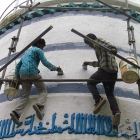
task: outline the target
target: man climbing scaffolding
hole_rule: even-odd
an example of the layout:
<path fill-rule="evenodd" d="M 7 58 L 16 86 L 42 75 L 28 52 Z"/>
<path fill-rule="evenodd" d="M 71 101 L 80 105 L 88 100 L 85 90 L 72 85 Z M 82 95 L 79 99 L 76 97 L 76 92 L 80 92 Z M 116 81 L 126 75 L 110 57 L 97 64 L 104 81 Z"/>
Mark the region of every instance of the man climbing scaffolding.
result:
<path fill-rule="evenodd" d="M 40 62 L 41 61 L 43 65 L 52 71 L 59 71 L 57 72 L 63 74 L 63 72 L 61 68 L 55 66 L 48 61 L 47 60 L 43 52 L 43 49 L 46 45 L 45 40 L 41 38 L 35 43 L 34 44 L 31 49 L 30 49 L 24 54 L 19 62 L 16 66 L 15 73 L 16 77 L 21 79 L 22 80 L 33 80 L 33 82 L 23 82 L 21 83 L 23 91 L 22 95 L 19 100 L 16 107 L 10 114 L 11 117 L 13 121 L 17 124 L 19 124 L 19 119 L 29 99 L 29 98 L 32 85 L 33 83 L 39 92 L 39 94 L 40 94 L 36 104 L 33 105 L 33 108 L 36 112 L 37 117 L 41 120 L 43 119 L 42 113 L 41 112 L 44 106 L 45 101 L 47 96 L 47 92 L 45 84 L 42 82 L 40 82 L 36 81 L 42 79 L 41 75 L 39 74 L 40 72 L 38 68 L 38 66 Z"/>
<path fill-rule="evenodd" d="M 100 47 L 95 44 L 93 44 L 88 41 L 84 39 L 85 44 L 89 45 L 92 48 L 94 48 L 96 56 L 98 61 L 95 61 L 91 62 L 85 61 L 83 64 L 84 67 L 88 65 L 95 67 L 98 67 L 98 69 L 95 73 L 91 75 L 90 79 L 94 79 L 96 81 L 88 81 L 87 84 L 88 88 L 92 94 L 95 101 L 95 107 L 93 111 L 94 114 L 100 113 L 99 112 L 104 104 L 106 103 L 106 100 L 100 96 L 100 95 L 96 86 L 99 83 L 103 80 L 109 80 L 104 82 L 102 82 L 104 87 L 107 98 L 109 102 L 112 113 L 114 116 L 113 121 L 113 125 L 115 126 L 119 125 L 120 121 L 120 118 L 121 114 L 119 109 L 118 104 L 115 97 L 113 93 L 114 91 L 115 81 L 116 83 L 117 77 L 118 67 L 116 62 L 115 57 L 113 54 L 117 53 L 116 47 L 102 39 L 97 38 L 95 35 L 90 33 L 86 36 L 90 38 L 93 40 L 95 40 L 100 43 L 103 44 L 110 49 L 112 53 L 100 48 Z M 109 81 L 110 80 L 114 80 L 113 81 Z"/>

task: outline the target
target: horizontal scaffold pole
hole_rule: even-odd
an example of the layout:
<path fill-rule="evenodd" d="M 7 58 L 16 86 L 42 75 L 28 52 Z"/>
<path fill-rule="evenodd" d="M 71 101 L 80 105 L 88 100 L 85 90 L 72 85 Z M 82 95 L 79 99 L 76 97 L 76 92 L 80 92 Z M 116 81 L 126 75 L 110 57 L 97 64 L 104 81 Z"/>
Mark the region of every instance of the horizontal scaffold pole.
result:
<path fill-rule="evenodd" d="M 128 17 L 129 18 L 134 20 L 140 23 L 140 20 L 137 19 L 123 12 L 123 10 L 119 10 L 108 4 L 100 0 L 95 0 L 102 4 L 120 13 Z"/>
<path fill-rule="evenodd" d="M 88 79 L 48 79 L 34 80 L 24 80 L 18 79 L 20 80 L 12 79 L 0 79 L 0 82 L 6 81 L 4 82 L 10 82 L 14 81 L 17 82 L 15 81 L 24 82 L 82 82 L 93 81 L 104 82 L 108 82 L 111 81 L 109 82 L 114 81 L 124 81 L 122 79 L 112 80 L 102 80 Z"/>
<path fill-rule="evenodd" d="M 93 10 L 98 11 L 115 11 L 110 8 L 96 8 L 82 7 L 50 7 L 42 6 L 38 6 L 35 8 L 42 9 L 49 9 L 62 10 L 82 10 L 95 11 Z M 30 6 L 18 6 L 21 8 L 30 8 Z M 127 10 L 126 8 L 122 10 L 126 11 L 130 11 L 132 10 L 128 8 Z M 117 8 L 116 6 L 115 8 L 119 10 L 118 6 Z"/>
<path fill-rule="evenodd" d="M 74 29 L 71 30 L 71 31 L 76 34 L 80 36 L 90 42 L 97 45 L 101 48 L 112 53 L 110 49 L 100 44 L 95 40 L 93 40 L 90 38 L 77 31 Z M 123 60 L 128 63 L 139 69 L 140 69 L 140 66 L 139 66 L 135 64 L 123 57 L 116 53 L 115 55 L 114 53 L 114 55 L 122 60 Z"/>
<path fill-rule="evenodd" d="M 22 50 L 14 57 L 3 66 L 0 68 L 0 72 L 5 68 L 12 62 L 17 58 L 31 46 L 43 36 L 53 28 L 52 24 L 51 26 L 50 26 L 37 37 L 30 43 Z"/>

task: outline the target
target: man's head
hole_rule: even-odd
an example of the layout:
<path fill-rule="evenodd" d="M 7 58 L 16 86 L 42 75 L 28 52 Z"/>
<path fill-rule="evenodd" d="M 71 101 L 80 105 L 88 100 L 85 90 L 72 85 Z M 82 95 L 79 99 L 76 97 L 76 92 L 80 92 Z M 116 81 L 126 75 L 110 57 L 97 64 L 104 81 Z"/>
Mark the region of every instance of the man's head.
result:
<path fill-rule="evenodd" d="M 33 44 L 33 46 L 35 46 L 43 50 L 43 49 L 46 45 L 46 43 L 44 39 L 40 38 L 38 41 Z"/>
<path fill-rule="evenodd" d="M 88 37 L 94 40 L 98 39 L 97 38 L 94 34 L 90 33 L 86 35 Z M 90 45 L 88 46 L 92 46 L 94 45 L 85 39 L 84 40 L 85 44 Z"/>

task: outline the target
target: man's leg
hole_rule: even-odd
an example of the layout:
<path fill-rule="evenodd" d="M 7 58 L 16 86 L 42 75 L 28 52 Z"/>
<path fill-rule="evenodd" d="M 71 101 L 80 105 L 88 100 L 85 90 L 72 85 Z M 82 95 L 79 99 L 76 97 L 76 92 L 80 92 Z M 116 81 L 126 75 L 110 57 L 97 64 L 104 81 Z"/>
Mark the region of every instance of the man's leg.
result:
<path fill-rule="evenodd" d="M 106 95 L 108 99 L 113 116 L 114 114 L 113 125 L 117 125 L 115 126 L 119 125 L 120 121 L 120 112 L 117 101 L 113 93 L 114 93 L 114 89 L 115 83 L 117 81 L 113 81 L 115 82 L 103 82 L 104 87 L 105 89 Z M 109 73 L 109 78 L 110 80 L 114 80 L 115 79 L 116 80 L 117 78 L 117 74 Z"/>
<path fill-rule="evenodd" d="M 108 99 L 113 116 L 114 115 L 116 110 L 119 110 L 118 104 L 116 99 L 113 93 L 114 89 L 115 82 L 106 82 L 108 83 L 103 83 L 105 89 L 106 95 Z"/>
<path fill-rule="evenodd" d="M 91 92 L 94 99 L 96 103 L 99 101 L 101 96 L 100 95 L 96 86 L 96 85 L 101 82 L 98 81 L 88 81 L 87 84 L 89 91 Z M 99 70 L 97 71 L 93 74 L 91 76 L 89 79 L 100 80 L 99 74 L 100 76 L 100 71 Z"/>
<path fill-rule="evenodd" d="M 30 91 L 31 89 L 32 83 L 28 82 L 22 82 L 22 89 L 23 91 L 22 95 L 19 100 L 16 106 L 15 110 L 13 110 L 10 114 L 10 115 L 15 123 L 18 124 L 19 124 L 19 119 L 28 101 L 30 95 Z M 20 79 L 24 79 L 24 80 L 26 79 L 22 78 Z"/>
<path fill-rule="evenodd" d="M 95 107 L 93 111 L 94 114 L 97 114 L 101 109 L 104 104 L 105 104 L 106 100 L 101 97 L 96 86 L 99 82 L 100 83 L 100 80 L 102 80 L 104 76 L 102 72 L 102 70 L 99 70 L 97 71 L 93 74 L 91 75 L 90 79 L 99 80 L 99 81 L 88 81 L 87 84 L 88 88 L 92 94 L 95 101 L 95 106 L 94 104 Z"/>
<path fill-rule="evenodd" d="M 45 86 L 44 82 L 34 82 L 35 87 L 36 87 L 39 92 L 39 97 L 37 102 L 34 106 L 33 104 L 33 107 L 36 112 L 37 116 L 41 121 L 43 118 L 41 111 L 43 108 L 47 97 L 47 93 L 46 84 Z M 42 79 L 42 78 L 39 74 L 38 77 L 37 75 L 38 79 Z"/>

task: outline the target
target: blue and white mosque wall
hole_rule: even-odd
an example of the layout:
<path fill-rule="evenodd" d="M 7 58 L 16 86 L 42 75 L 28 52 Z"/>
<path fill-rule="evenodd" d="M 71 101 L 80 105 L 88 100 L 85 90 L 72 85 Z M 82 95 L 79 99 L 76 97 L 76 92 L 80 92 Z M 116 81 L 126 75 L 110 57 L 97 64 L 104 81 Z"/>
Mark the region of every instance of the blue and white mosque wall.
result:
<path fill-rule="evenodd" d="M 83 11 L 70 11 L 66 13 L 62 12 L 51 15 L 45 15 L 41 17 L 33 18 L 32 20 L 24 22 L 19 39 L 16 51 L 13 55 L 12 53 L 11 58 L 15 56 L 19 52 L 44 30 L 49 26 L 52 25 L 54 28 L 43 37 L 45 40 L 47 45 L 44 49 L 45 57 L 56 66 L 61 66 L 64 71 L 64 75 L 60 77 L 56 75 L 56 72 L 51 72 L 41 64 L 39 66 L 42 75 L 44 79 L 48 78 L 49 79 L 53 78 L 72 79 L 72 78 L 77 79 L 85 79 L 89 78 L 91 74 L 95 72 L 97 68 L 88 67 L 87 71 L 82 70 L 82 63 L 87 60 L 92 61 L 96 60 L 95 54 L 93 50 L 83 43 L 83 38 L 80 37 L 71 32 L 71 28 L 75 29 L 84 34 L 93 33 L 98 37 L 100 37 L 108 41 L 117 47 L 118 53 L 119 54 L 125 57 L 130 55 L 133 56 L 133 46 L 130 47 L 128 44 L 127 28 L 126 17 L 122 15 L 105 12 L 101 12 L 93 11 L 95 12 Z M 64 93 L 71 92 L 84 92 L 89 93 L 86 86 L 86 83 L 46 83 L 50 93 L 60 92 Z M 11 43 L 11 38 L 16 35 L 19 27 L 19 25 L 15 25 L 12 29 L 7 30 L 5 33 L 0 36 L 1 49 L 2 53 L 1 56 L 0 65 L 3 66 L 5 62 L 8 53 L 8 49 Z M 115 95 L 122 97 L 138 99 L 138 87 L 136 83 L 132 84 L 128 84 L 123 82 L 117 82 L 115 89 Z M 140 51 L 138 46 L 140 46 L 139 36 L 140 30 L 139 32 L 140 24 L 132 20 L 130 23 L 134 28 L 135 37 L 138 60 L 139 62 Z M 22 55 L 18 59 L 8 66 L 7 73 L 15 67 L 15 63 L 18 62 Z M 101 85 L 99 85 L 99 89 L 103 94 L 104 91 Z M 118 78 L 121 78 L 121 74 L 119 69 Z M 119 64 L 120 59 L 116 57 L 118 64 Z M 49 85 L 54 85 L 55 89 L 52 87 Z"/>
<path fill-rule="evenodd" d="M 96 115 L 92 114 L 94 106 L 94 101 L 86 86 L 86 82 L 45 82 L 48 92 L 45 108 L 43 110 L 44 116 L 42 121 L 38 120 L 31 106 L 37 102 L 38 93 L 33 85 L 32 89 L 30 99 L 20 119 L 20 126 L 16 126 L 11 120 L 9 114 L 15 107 L 22 92 L 21 88 L 19 92 L 19 96 L 9 103 L 6 96 L 7 95 L 3 94 L 4 86 L 2 88 L 0 96 L 0 109 L 1 113 L 0 118 L 1 122 L 0 129 L 0 139 L 6 138 L 15 140 L 19 139 L 22 140 L 31 138 L 34 139 L 41 139 L 58 140 L 67 139 L 65 140 L 76 139 L 91 140 L 93 139 L 98 140 L 102 139 L 107 140 L 123 140 L 129 138 L 130 140 L 137 139 L 139 136 L 140 131 L 139 126 L 140 117 L 139 108 L 140 104 L 139 99 L 138 87 L 137 83 L 129 84 L 122 82 L 117 82 L 115 88 L 114 95 L 115 93 L 121 112 L 121 122 L 119 128 L 112 128 L 112 116 L 108 102 L 104 105 L 99 114 Z M 16 51 L 16 53 L 11 55 L 11 59 L 42 32 L 52 24 L 53 29 L 42 37 L 45 39 L 47 45 L 44 49 L 45 57 L 52 63 L 57 66 L 61 66 L 64 72 L 64 75 L 58 76 L 56 71 L 50 71 L 40 63 L 39 68 L 42 75 L 43 79 L 88 79 L 91 74 L 95 72 L 97 68 L 90 67 L 85 71 L 82 67 L 82 63 L 87 60 L 92 61 L 96 60 L 94 50 L 85 45 L 82 38 L 71 32 L 71 28 L 75 29 L 84 34 L 93 33 L 98 37 L 103 38 L 117 47 L 118 53 L 124 57 L 129 55 L 130 46 L 128 44 L 127 28 L 126 17 L 122 15 L 105 12 L 74 11 L 70 11 L 66 13 L 61 12 L 50 15 L 45 15 L 41 17 L 37 17 L 24 22 L 21 32 Z M 4 65 L 8 50 L 11 44 L 11 38 L 16 35 L 19 27 L 19 24 L 13 27 L 0 36 L 1 51 L 0 66 Z M 134 30 L 137 48 L 138 62 L 140 55 L 140 48 L 139 50 L 140 42 L 139 38 L 140 30 L 140 25 L 134 21 L 129 22 L 134 26 Z M 22 56 L 22 55 L 9 65 L 7 69 L 6 75 L 12 70 L 14 69 L 16 64 Z M 104 94 L 102 84 L 99 84 L 99 93 Z M 118 78 L 121 78 L 120 69 L 118 73 Z M 121 59 L 116 58 L 118 65 Z M 105 95 L 101 95 L 105 98 Z"/>

